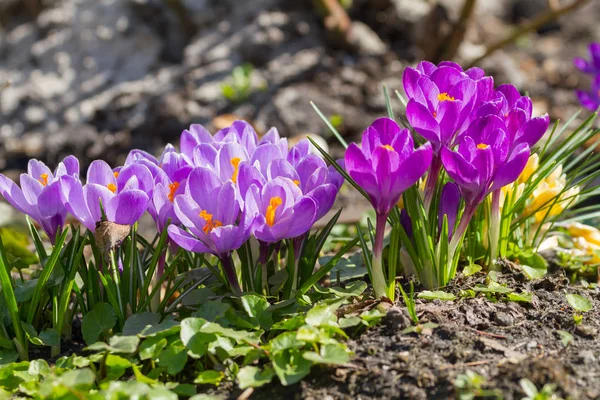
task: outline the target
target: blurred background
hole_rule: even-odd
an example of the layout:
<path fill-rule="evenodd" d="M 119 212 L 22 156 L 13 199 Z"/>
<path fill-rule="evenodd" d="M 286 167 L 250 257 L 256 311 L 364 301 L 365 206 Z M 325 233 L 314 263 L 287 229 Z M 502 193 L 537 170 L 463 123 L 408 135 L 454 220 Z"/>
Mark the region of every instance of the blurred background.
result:
<path fill-rule="evenodd" d="M 0 85 L 10 82 L 0 93 L 0 171 L 15 179 L 30 158 L 39 158 L 52 167 L 66 155 L 75 154 L 85 168 L 92 159 L 101 158 L 116 166 L 123 161 L 130 148 L 140 148 L 159 155 L 165 143 L 177 144 L 180 132 L 194 122 L 216 130 L 237 118 L 249 119 L 260 133 L 275 125 L 283 136 L 298 138 L 307 133 L 320 136 L 332 145 L 331 151 L 340 155 L 331 136 L 308 102 L 313 100 L 344 135 L 355 139 L 373 119 L 386 114 L 381 85 L 400 90 L 403 67 L 425 59 L 437 62 L 447 58 L 467 66 L 474 62 L 495 77 L 496 83 L 510 82 L 532 97 L 538 115 L 547 111 L 553 119 L 566 119 L 580 108 L 572 90 L 587 87 L 590 81 L 573 67 L 573 56 L 587 56 L 587 44 L 600 40 L 600 0 L 303 0 L 0 0 Z"/>

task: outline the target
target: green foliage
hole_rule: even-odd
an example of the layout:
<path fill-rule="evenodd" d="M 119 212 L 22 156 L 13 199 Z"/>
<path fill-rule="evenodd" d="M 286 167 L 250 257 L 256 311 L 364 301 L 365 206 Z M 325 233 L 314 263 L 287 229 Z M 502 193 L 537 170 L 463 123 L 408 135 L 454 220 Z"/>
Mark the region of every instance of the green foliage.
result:
<path fill-rule="evenodd" d="M 481 375 L 469 370 L 468 370 L 463 374 L 461 374 L 456 377 L 454 384 L 456 391 L 456 397 L 460 400 L 472 400 L 476 398 L 481 398 L 500 399 L 502 398 L 500 390 L 494 389 L 496 390 L 484 389 L 487 383 L 487 379 Z"/>
<path fill-rule="evenodd" d="M 167 318 L 161 321 L 157 314 L 147 313 L 132 316 L 126 321 L 124 329 L 129 336 L 112 336 L 107 343 L 98 341 L 85 348 L 90 352 L 86 357 L 75 355 L 59 358 L 52 367 L 42 360 L 9 364 L 0 367 L 0 389 L 16 395 L 35 395 L 40 399 L 61 399 L 68 393 L 75 393 L 77 398 L 101 398 L 97 396 L 127 396 L 135 392 L 138 398 L 175 398 L 179 395 L 194 396 L 204 385 L 217 386 L 224 380 L 235 380 L 242 389 L 262 386 L 277 378 L 284 385 L 294 384 L 310 373 L 312 366 L 320 364 L 333 365 L 346 364 L 350 359 L 351 353 L 342 341 L 349 336 L 343 328 L 372 326 L 384 316 L 379 311 L 373 310 L 338 317 L 337 313 L 348 300 L 328 293 L 311 306 L 301 307 L 295 312 L 269 306 L 265 297 L 247 294 L 238 301 L 222 299 L 198 312 L 199 315 L 214 316 L 215 309 L 226 310 L 217 324 L 199 316 L 183 318 L 180 323 Z M 86 324 L 96 335 L 104 334 L 117 320 L 108 303 L 99 303 L 86 316 L 93 316 Z M 111 316 L 104 319 L 100 313 Z"/>
<path fill-rule="evenodd" d="M 221 88 L 223 96 L 232 103 L 241 103 L 246 101 L 252 93 L 252 76 L 254 69 L 252 65 L 248 63 L 246 63 L 234 68 L 228 83 L 222 84 Z"/>
<path fill-rule="evenodd" d="M 562 398 L 555 393 L 556 385 L 549 383 L 544 385 L 542 389 L 538 391 L 537 387 L 528 379 L 524 378 L 519 381 L 519 383 L 522 389 L 526 396 L 521 400 L 561 400 Z"/>

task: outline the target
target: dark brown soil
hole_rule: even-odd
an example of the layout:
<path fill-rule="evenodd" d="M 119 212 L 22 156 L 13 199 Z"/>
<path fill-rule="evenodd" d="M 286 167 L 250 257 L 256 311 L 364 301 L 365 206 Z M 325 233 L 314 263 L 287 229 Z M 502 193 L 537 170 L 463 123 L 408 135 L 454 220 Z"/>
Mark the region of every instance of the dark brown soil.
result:
<path fill-rule="evenodd" d="M 273 384 L 252 393 L 251 399 L 437 399 L 458 398 L 454 383 L 457 376 L 470 370 L 487 378 L 484 389 L 496 389 L 503 400 L 519 399 L 526 397 L 518 382 L 523 378 L 529 379 L 540 389 L 546 383 L 556 384 L 556 394 L 563 398 L 580 399 L 600 399 L 600 343 L 597 338 L 600 325 L 600 291 L 571 286 L 562 274 L 556 274 L 537 281 L 527 281 L 518 271 L 499 274 L 498 281 L 519 292 L 526 291 L 534 294 L 532 304 L 509 302 L 485 297 L 481 294 L 474 298 L 451 301 L 429 301 L 417 300 L 417 309 L 421 323 L 433 322 L 439 325 L 428 334 L 400 334 L 411 322 L 402 302 L 390 308 L 387 316 L 381 326 L 371 329 L 350 341 L 350 346 L 355 353 L 350 364 L 342 367 L 314 369 L 310 376 L 300 383 L 289 387 Z M 593 301 L 594 309 L 584 315 L 582 323 L 575 326 L 572 310 L 565 298 L 565 293 L 577 293 Z M 446 290 L 459 296 L 460 291 L 470 289 L 478 283 L 485 283 L 486 277 L 481 273 L 473 277 L 458 280 Z M 570 331 L 574 339 L 566 348 L 556 330 Z M 235 389 L 227 395 L 235 399 L 242 393 Z"/>

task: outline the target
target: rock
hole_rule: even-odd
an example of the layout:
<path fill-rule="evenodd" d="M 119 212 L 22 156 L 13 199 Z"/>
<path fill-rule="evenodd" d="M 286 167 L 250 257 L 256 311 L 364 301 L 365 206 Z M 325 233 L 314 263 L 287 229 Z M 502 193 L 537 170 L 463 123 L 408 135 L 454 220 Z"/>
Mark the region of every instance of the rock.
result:
<path fill-rule="evenodd" d="M 359 21 L 353 21 L 348 34 L 347 40 L 350 45 L 354 47 L 359 54 L 371 56 L 380 56 L 385 54 L 388 50 L 387 46 L 375 32 L 367 25 Z"/>
<path fill-rule="evenodd" d="M 585 324 L 582 324 L 577 326 L 575 332 L 580 336 L 590 338 L 594 338 L 596 337 L 598 333 L 598 329 L 594 326 Z"/>
<path fill-rule="evenodd" d="M 495 313 L 493 319 L 496 324 L 500 326 L 512 326 L 514 323 L 514 317 L 511 315 L 505 312 L 500 311 Z"/>
<path fill-rule="evenodd" d="M 388 311 L 386 317 L 386 322 L 391 326 L 393 330 L 399 331 L 403 329 L 412 325 L 412 322 L 405 308 L 404 307 L 392 306 Z"/>

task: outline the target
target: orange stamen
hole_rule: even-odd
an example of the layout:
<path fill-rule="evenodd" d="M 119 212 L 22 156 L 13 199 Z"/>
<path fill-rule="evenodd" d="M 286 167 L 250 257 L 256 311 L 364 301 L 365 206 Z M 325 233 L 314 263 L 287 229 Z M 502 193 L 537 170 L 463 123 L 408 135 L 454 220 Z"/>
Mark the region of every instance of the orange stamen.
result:
<path fill-rule="evenodd" d="M 477 148 L 480 149 L 486 149 L 490 146 L 484 143 L 481 143 L 477 145 Z"/>
<path fill-rule="evenodd" d="M 120 173 L 116 171 L 114 172 L 113 173 L 114 177 L 117 178 L 118 178 L 119 174 Z"/>
<path fill-rule="evenodd" d="M 437 112 L 434 111 L 432 114 L 435 119 L 437 116 Z"/>
<path fill-rule="evenodd" d="M 167 185 L 169 186 L 170 193 L 169 191 L 168 199 L 172 202 L 174 201 L 175 193 L 179 187 L 180 186 L 179 182 L 176 181 L 171 184 Z"/>
<path fill-rule="evenodd" d="M 395 149 L 390 145 L 382 145 L 381 147 L 385 148 L 386 149 L 391 151 L 395 151 Z"/>
<path fill-rule="evenodd" d="M 447 92 L 439 93 L 437 97 L 440 102 L 445 101 L 455 101 L 455 98 L 451 96 L 449 96 Z"/>
<path fill-rule="evenodd" d="M 301 185 L 300 184 L 300 181 L 298 180 L 293 180 L 294 184 L 297 186 Z"/>
<path fill-rule="evenodd" d="M 213 214 L 208 213 L 206 210 L 202 210 L 199 215 L 202 218 L 207 222 L 203 228 L 204 233 L 210 233 L 214 228 L 222 226 L 222 224 L 220 221 L 216 220 L 213 221 Z"/>
<path fill-rule="evenodd" d="M 115 184 L 111 183 L 107 185 L 107 187 L 112 193 L 116 193 L 117 189 L 117 186 Z"/>
<path fill-rule="evenodd" d="M 277 208 L 282 204 L 282 200 L 281 198 L 276 196 L 277 197 L 272 197 L 270 200 L 269 206 L 267 208 L 265 218 L 266 216 L 266 221 L 267 225 L 272 226 L 274 225 L 275 221 L 275 217 Z"/>
<path fill-rule="evenodd" d="M 234 170 L 231 179 L 233 183 L 236 183 L 239 171 L 239 164 L 241 160 L 239 157 L 235 157 L 231 159 L 231 163 L 234 168 Z"/>
<path fill-rule="evenodd" d="M 40 177 L 39 181 L 43 186 L 47 186 L 48 182 L 48 174 L 44 173 L 40 175 Z"/>

